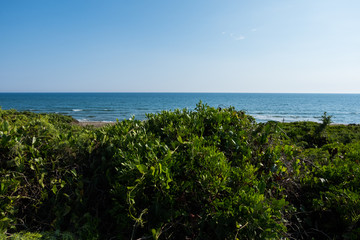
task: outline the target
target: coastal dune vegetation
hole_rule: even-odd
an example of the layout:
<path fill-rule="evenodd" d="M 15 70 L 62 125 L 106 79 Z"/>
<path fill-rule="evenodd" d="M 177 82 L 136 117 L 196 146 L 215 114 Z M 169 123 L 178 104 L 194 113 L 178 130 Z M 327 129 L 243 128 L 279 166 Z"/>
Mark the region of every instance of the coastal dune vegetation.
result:
<path fill-rule="evenodd" d="M 360 125 L 331 125 L 331 117 L 324 113 L 320 123 L 310 122 L 281 123 L 277 122 L 257 123 L 254 118 L 233 108 L 214 108 L 200 102 L 194 110 L 176 110 L 147 115 L 146 120 L 140 121 L 134 118 L 101 127 L 79 126 L 72 117 L 55 114 L 41 114 L 11 110 L 0 110 L 0 238 L 5 239 L 360 239 Z"/>

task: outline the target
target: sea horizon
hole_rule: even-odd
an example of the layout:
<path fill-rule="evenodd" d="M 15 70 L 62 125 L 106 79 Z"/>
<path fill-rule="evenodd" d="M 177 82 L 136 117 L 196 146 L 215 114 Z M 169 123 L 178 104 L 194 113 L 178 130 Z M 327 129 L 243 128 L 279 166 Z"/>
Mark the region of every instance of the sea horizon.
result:
<path fill-rule="evenodd" d="M 228 94 L 350 94 L 355 95 L 360 94 L 360 93 L 344 92 L 219 92 L 211 91 L 207 92 L 195 91 L 185 91 L 181 92 L 181 91 L 177 92 L 173 91 L 123 91 L 96 91 L 98 92 L 92 91 L 43 91 L 39 92 L 31 91 L 11 91 L 1 92 L 0 90 L 0 94 L 13 93 L 34 93 L 38 94 L 45 93 L 80 93 L 78 94 L 85 93 L 90 93 L 94 94 L 99 93 L 148 93 L 160 93 L 158 94 L 165 93 L 184 94 L 188 93 L 193 94 L 191 93 L 202 94 L 202 93 L 209 94 L 223 94 L 221 93 Z"/>

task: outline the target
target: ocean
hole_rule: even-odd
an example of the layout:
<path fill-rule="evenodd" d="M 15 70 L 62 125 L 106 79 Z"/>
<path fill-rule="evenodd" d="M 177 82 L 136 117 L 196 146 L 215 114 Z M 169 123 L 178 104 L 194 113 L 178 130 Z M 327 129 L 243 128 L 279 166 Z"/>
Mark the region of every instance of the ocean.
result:
<path fill-rule="evenodd" d="M 146 119 L 146 113 L 158 113 L 163 110 L 186 109 L 193 110 L 200 101 L 214 107 L 219 107 L 223 108 L 233 106 L 237 110 L 242 110 L 251 115 L 259 122 L 265 122 L 270 120 L 287 122 L 298 121 L 318 121 L 325 111 L 332 116 L 333 123 L 350 124 L 360 124 L 360 94 L 321 94 L 245 93 L 0 93 L 0 107 L 3 109 L 15 109 L 19 111 L 29 111 L 41 113 L 60 113 L 65 115 L 69 115 L 80 121 L 112 121 L 128 119 L 133 116 L 137 119 L 141 120 Z"/>

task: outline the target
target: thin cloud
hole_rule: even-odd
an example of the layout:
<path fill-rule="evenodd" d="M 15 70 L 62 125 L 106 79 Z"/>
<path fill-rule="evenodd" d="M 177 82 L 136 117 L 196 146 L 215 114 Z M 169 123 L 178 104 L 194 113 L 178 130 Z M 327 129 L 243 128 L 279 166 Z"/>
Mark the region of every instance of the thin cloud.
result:
<path fill-rule="evenodd" d="M 237 41 L 239 41 L 245 39 L 245 37 L 243 36 L 238 36 L 233 38 Z"/>
<path fill-rule="evenodd" d="M 252 32 L 256 32 L 258 30 L 256 28 L 252 28 L 251 31 Z"/>
<path fill-rule="evenodd" d="M 239 35 L 232 33 L 227 34 L 226 32 L 222 32 L 222 35 L 226 35 L 230 37 L 232 39 L 238 41 L 244 40 L 245 38 L 245 36 L 241 35 Z"/>
<path fill-rule="evenodd" d="M 245 39 L 246 38 L 242 35 L 237 35 L 233 33 L 230 33 L 230 37 L 235 40 L 238 41 Z"/>

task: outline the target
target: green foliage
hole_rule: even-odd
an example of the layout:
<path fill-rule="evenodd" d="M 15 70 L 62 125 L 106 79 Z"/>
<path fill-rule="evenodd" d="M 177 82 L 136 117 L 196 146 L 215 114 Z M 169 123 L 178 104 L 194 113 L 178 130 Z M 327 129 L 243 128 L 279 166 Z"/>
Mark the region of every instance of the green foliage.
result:
<path fill-rule="evenodd" d="M 145 121 L 130 119 L 100 128 L 82 127 L 76 125 L 71 117 L 52 114 L 39 114 L 0 109 L 0 238 L 12 239 L 143 239 L 147 238 L 160 239 L 312 239 L 356 239 L 360 232 L 360 194 L 358 188 L 360 182 L 359 153 L 360 145 L 360 128 L 356 125 L 351 126 L 331 125 L 331 117 L 324 113 L 321 123 L 304 122 L 290 123 L 256 123 L 254 118 L 232 108 L 218 109 L 199 103 L 194 111 L 184 110 L 164 111 L 157 114 L 148 114 Z"/>
<path fill-rule="evenodd" d="M 70 118 L 54 115 L 44 115 L 25 113 L 20 113 L 12 111 L 1 111 L 1 118 L 0 133 L 1 137 L 0 154 L 1 161 L 0 216 L 0 232 L 26 230 L 45 230 L 61 228 L 65 226 L 76 226 L 77 220 L 77 215 L 83 217 L 83 210 L 77 212 L 83 201 L 83 184 L 81 176 L 77 177 L 76 173 L 88 154 L 86 147 L 91 139 L 91 134 L 84 129 L 69 125 Z"/>
<path fill-rule="evenodd" d="M 0 233 L 0 239 L 13 240 L 41 240 L 39 239 L 46 240 L 55 240 L 59 239 L 64 240 L 74 240 L 76 239 L 74 235 L 72 233 L 66 232 L 55 231 L 53 232 L 44 232 L 40 233 L 36 232 L 21 232 L 10 234 L 6 234 Z"/>
<path fill-rule="evenodd" d="M 22 233 L 18 233 L 6 235 L 7 234 L 0 233 L 0 239 L 13 240 L 38 240 L 42 238 L 42 235 L 39 233 L 35 233 L 26 232 Z"/>

